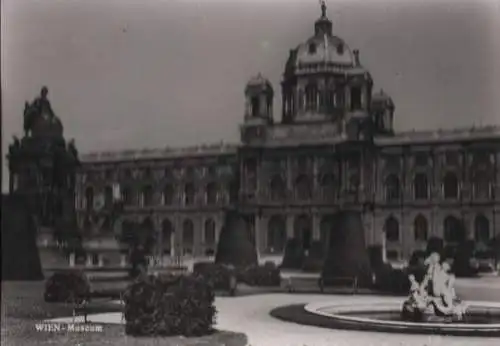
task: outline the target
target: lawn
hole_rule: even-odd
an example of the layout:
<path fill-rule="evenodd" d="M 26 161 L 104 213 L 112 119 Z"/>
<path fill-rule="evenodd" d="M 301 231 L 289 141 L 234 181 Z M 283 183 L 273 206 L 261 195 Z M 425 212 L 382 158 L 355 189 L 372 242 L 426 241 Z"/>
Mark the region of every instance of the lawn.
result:
<path fill-rule="evenodd" d="M 43 301 L 44 282 L 2 282 L 1 333 L 1 339 L 2 345 L 24 345 L 28 346 L 49 345 L 81 345 L 89 346 L 112 345 L 128 346 L 135 345 L 139 346 L 166 345 L 186 346 L 191 345 L 202 345 L 206 346 L 215 345 L 240 346 L 246 345 L 246 335 L 229 332 L 218 332 L 211 336 L 196 338 L 185 338 L 181 337 L 169 338 L 136 338 L 125 335 L 124 326 L 118 325 L 103 325 L 103 332 L 41 332 L 35 330 L 35 325 L 45 319 L 72 316 L 72 309 L 70 305 L 55 303 L 47 303 Z M 120 311 L 121 307 L 111 303 L 107 300 L 95 300 L 89 306 L 89 313 L 110 312 Z"/>

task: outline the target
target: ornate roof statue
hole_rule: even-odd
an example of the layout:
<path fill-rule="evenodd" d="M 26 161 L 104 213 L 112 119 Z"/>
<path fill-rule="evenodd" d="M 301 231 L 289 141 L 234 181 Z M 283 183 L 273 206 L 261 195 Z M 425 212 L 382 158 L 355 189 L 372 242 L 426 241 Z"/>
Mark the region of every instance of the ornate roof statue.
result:
<path fill-rule="evenodd" d="M 26 136 L 32 135 L 38 137 L 40 136 L 45 137 L 58 137 L 62 136 L 63 130 L 62 123 L 53 111 L 50 102 L 47 97 L 48 93 L 48 89 L 45 85 L 41 90 L 40 96 L 35 99 L 31 104 L 27 102 L 25 103 L 24 116 L 24 130 Z"/>
<path fill-rule="evenodd" d="M 323 0 L 321 2 L 320 0 L 321 7 L 322 17 L 326 17 L 326 11 L 327 7 L 326 6 L 326 2 Z"/>

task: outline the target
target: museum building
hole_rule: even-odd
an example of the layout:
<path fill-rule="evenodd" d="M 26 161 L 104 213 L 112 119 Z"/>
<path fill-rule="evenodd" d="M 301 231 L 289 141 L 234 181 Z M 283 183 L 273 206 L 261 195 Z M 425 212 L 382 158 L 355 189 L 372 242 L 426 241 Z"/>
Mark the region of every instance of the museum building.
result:
<path fill-rule="evenodd" d="M 245 217 L 247 228 L 235 231 L 245 232 L 255 244 L 260 255 L 283 253 L 287 239 L 295 237 L 306 250 L 314 240 L 326 240 L 329 232 L 336 232 L 332 214 L 339 210 L 352 209 L 361 211 L 364 219 L 366 245 L 383 245 L 387 258 L 395 260 L 408 258 L 414 250 L 424 248 L 429 237 L 438 236 L 450 245 L 469 238 L 484 244 L 500 232 L 500 126 L 443 130 L 398 132 L 393 127 L 395 104 L 387 92 L 372 90 L 373 82 L 370 73 L 364 66 L 359 52 L 333 33 L 324 5 L 320 18 L 315 21 L 313 36 L 289 51 L 281 83 L 282 111 L 280 118 L 273 113 L 273 85 L 260 73 L 249 80 L 244 90 L 244 112 L 240 126 L 241 142 L 233 145 L 223 143 L 190 147 L 90 153 L 80 156 L 83 165 L 76 178 L 76 210 L 80 227 L 88 232 L 84 246 L 91 255 L 88 265 L 111 265 L 119 248 L 114 237 L 126 224 L 126 220 L 140 221 L 159 235 L 154 252 L 164 263 L 177 256 L 196 257 L 214 254 L 226 211 L 235 210 Z M 124 203 L 123 213 L 115 224 L 105 217 L 96 232 L 91 230 L 96 223 L 91 220 L 112 206 L 117 186 Z"/>

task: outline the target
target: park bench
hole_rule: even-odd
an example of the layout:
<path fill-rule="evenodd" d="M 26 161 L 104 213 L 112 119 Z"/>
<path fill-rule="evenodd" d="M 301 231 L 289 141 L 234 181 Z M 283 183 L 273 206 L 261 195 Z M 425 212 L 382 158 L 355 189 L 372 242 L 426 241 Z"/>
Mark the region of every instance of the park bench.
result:
<path fill-rule="evenodd" d="M 90 295 L 84 295 L 86 296 L 76 297 L 71 297 L 70 301 L 72 301 L 73 307 L 72 306 L 73 318 L 73 322 L 74 324 L 77 315 L 83 315 L 84 319 L 84 323 L 88 323 L 87 317 L 88 315 L 88 304 L 90 301 Z"/>
<path fill-rule="evenodd" d="M 322 294 L 324 291 L 325 287 L 341 287 L 338 285 L 346 285 L 343 287 L 347 287 L 352 288 L 352 293 L 356 295 L 358 288 L 358 279 L 355 275 L 354 277 L 339 277 L 329 278 L 326 280 L 322 279 L 324 278 L 319 278 L 318 281 L 318 286 Z"/>
<path fill-rule="evenodd" d="M 305 286 L 303 285 L 309 286 L 316 287 L 317 279 L 314 277 L 297 275 L 293 275 L 284 279 L 285 281 L 284 288 L 290 293 L 295 292 L 298 285 L 299 286 Z"/>

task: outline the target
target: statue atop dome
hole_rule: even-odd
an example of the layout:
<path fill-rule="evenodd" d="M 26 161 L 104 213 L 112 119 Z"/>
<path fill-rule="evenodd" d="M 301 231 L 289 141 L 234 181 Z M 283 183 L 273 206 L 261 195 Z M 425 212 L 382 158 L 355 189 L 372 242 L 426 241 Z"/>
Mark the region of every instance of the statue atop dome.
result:
<path fill-rule="evenodd" d="M 326 2 L 325 0 L 321 0 L 320 3 L 321 7 L 322 17 L 325 18 L 326 16 L 326 8 L 327 10 Z"/>

